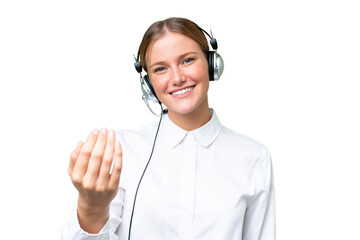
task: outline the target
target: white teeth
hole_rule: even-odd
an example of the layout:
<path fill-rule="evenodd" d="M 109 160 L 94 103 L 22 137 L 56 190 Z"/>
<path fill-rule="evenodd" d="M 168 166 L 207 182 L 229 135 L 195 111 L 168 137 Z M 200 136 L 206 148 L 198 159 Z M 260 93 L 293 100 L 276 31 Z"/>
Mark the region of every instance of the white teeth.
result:
<path fill-rule="evenodd" d="M 188 88 L 182 89 L 182 90 L 171 93 L 171 95 L 178 95 L 183 94 L 192 90 L 194 87 L 190 87 Z"/>

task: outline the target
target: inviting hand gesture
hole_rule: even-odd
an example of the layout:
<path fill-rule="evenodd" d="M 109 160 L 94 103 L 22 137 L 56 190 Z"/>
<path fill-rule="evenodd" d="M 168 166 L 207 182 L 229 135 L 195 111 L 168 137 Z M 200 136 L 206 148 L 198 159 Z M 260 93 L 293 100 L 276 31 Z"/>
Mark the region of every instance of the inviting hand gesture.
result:
<path fill-rule="evenodd" d="M 110 204 L 117 192 L 118 188 L 122 165 L 122 152 L 120 143 L 115 141 L 115 134 L 113 130 L 107 131 L 105 128 L 100 131 L 95 130 L 90 133 L 85 143 L 79 142 L 76 148 L 71 154 L 68 172 L 74 185 L 77 189 L 79 193 L 78 204 L 78 216 L 81 228 L 90 233 L 95 233 L 99 232 L 106 222 L 109 216 L 109 210 Z M 110 169 L 113 163 L 113 170 Z"/>

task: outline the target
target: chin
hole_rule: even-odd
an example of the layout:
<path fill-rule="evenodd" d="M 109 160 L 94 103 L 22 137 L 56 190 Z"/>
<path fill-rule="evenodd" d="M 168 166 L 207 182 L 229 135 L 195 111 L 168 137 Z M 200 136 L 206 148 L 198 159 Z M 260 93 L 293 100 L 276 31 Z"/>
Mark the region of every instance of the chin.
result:
<path fill-rule="evenodd" d="M 171 112 L 178 114 L 185 114 L 183 115 L 188 114 L 194 112 L 194 109 L 192 108 L 184 108 L 178 109 L 180 108 L 175 109 L 171 108 L 168 108 L 168 111 Z"/>
<path fill-rule="evenodd" d="M 177 106 L 174 108 L 173 109 L 170 105 L 168 108 L 168 111 L 178 114 L 182 114 L 185 115 L 198 112 L 201 112 L 201 109 L 205 106 L 188 105 L 184 105 L 186 106 Z M 207 107 L 208 109 L 208 106 Z"/>

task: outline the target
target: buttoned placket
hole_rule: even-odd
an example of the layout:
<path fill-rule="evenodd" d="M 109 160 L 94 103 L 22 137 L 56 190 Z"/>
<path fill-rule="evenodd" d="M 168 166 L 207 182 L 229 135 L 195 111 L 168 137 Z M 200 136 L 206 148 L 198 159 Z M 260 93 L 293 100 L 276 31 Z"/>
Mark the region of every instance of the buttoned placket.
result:
<path fill-rule="evenodd" d="M 184 159 L 181 160 L 180 169 L 180 176 L 179 197 L 180 195 L 179 203 L 180 207 L 179 226 L 179 235 L 181 240 L 188 240 L 193 239 L 194 225 L 195 194 L 196 172 L 196 157 L 197 153 L 196 148 L 196 143 L 194 135 L 190 133 L 187 133 L 184 138 L 182 143 L 177 146 L 183 148 L 184 155 Z"/>

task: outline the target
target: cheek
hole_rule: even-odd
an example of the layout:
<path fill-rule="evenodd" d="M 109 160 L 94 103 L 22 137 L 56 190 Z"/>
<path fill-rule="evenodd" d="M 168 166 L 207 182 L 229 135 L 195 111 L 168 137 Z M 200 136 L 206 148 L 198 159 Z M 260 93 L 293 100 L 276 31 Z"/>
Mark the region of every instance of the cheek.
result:
<path fill-rule="evenodd" d="M 209 81 L 208 66 L 204 64 L 198 67 L 194 67 L 189 74 L 193 79 L 195 79 L 200 82 L 201 81 Z"/>
<path fill-rule="evenodd" d="M 202 92 L 207 93 L 207 92 L 209 88 L 209 75 L 207 62 L 205 63 L 207 64 L 200 68 L 198 68 L 197 75 L 198 82 L 201 83 L 202 87 Z"/>
<path fill-rule="evenodd" d="M 161 93 L 162 93 L 166 91 L 167 87 L 167 82 L 168 84 L 167 78 L 164 76 L 158 76 L 154 78 L 150 78 L 151 80 L 151 82 L 158 97 Z"/>

